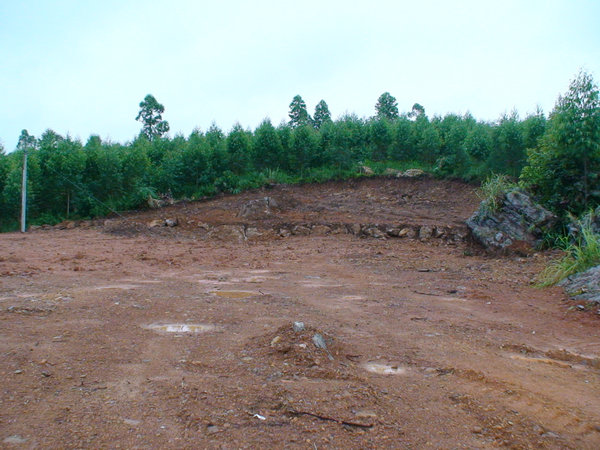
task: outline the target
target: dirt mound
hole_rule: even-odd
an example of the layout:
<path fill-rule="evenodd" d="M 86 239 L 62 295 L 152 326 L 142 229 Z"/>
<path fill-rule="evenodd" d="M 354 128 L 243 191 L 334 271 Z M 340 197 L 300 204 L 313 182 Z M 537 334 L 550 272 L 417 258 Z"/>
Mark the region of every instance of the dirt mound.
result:
<path fill-rule="evenodd" d="M 478 201 L 472 185 L 460 182 L 428 178 L 391 178 L 381 177 L 298 186 L 283 185 L 195 202 L 187 202 L 149 211 L 129 213 L 122 217 L 104 221 L 102 228 L 109 233 L 123 236 L 150 235 L 226 240 L 240 241 L 272 239 L 293 236 L 352 234 L 361 237 L 382 239 L 403 238 L 449 242 L 463 242 L 468 234 L 465 221 L 477 207 Z"/>
<path fill-rule="evenodd" d="M 291 323 L 282 326 L 274 332 L 268 333 L 256 339 L 252 339 L 246 346 L 246 358 L 253 358 L 263 366 L 275 366 L 280 368 L 279 377 L 304 377 L 316 379 L 348 379 L 356 377 L 356 371 L 353 366 L 351 353 L 342 342 L 340 342 L 324 331 L 308 326 L 301 331 L 295 331 Z M 321 336 L 325 343 L 326 348 L 319 348 L 315 342 L 315 336 Z"/>

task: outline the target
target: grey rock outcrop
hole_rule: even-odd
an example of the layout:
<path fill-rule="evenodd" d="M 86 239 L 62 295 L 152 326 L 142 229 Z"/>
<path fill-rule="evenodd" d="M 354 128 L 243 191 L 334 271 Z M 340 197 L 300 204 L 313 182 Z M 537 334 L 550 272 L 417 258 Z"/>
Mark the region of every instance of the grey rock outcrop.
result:
<path fill-rule="evenodd" d="M 489 250 L 499 251 L 506 251 L 527 252 L 540 245 L 544 234 L 552 228 L 557 219 L 555 215 L 534 202 L 526 192 L 520 189 L 514 189 L 505 194 L 496 210 L 491 210 L 486 201 L 482 202 L 479 208 L 466 222 L 474 239 Z"/>
<path fill-rule="evenodd" d="M 600 304 L 600 265 L 599 265 L 580 273 L 568 277 L 559 283 L 572 298 L 579 300 L 584 300 Z"/>
<path fill-rule="evenodd" d="M 251 200 L 244 204 L 241 208 L 238 214 L 239 217 L 257 219 L 266 218 L 272 215 L 274 210 L 279 209 L 279 204 L 274 198 L 270 197 L 263 197 L 263 198 Z"/>

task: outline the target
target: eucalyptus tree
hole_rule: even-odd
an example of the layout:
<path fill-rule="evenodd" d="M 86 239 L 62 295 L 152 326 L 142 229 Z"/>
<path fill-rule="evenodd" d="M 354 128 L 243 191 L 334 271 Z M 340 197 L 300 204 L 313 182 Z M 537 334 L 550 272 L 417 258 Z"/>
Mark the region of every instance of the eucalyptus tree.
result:
<path fill-rule="evenodd" d="M 523 183 L 535 192 L 546 206 L 561 214 L 568 212 L 578 215 L 600 204 L 600 107 L 599 88 L 590 74 L 581 71 L 572 82 L 564 96 L 560 96 L 549 118 L 545 132 L 538 146 L 528 152 L 527 165 L 520 176 Z"/>
<path fill-rule="evenodd" d="M 254 150 L 255 166 L 259 169 L 263 169 L 267 168 L 274 169 L 285 167 L 285 163 L 282 144 L 279 135 L 269 119 L 264 119 L 254 132 Z"/>
<path fill-rule="evenodd" d="M 394 120 L 399 117 L 398 106 L 396 98 L 392 96 L 389 92 L 385 92 L 379 97 L 375 106 L 376 112 L 376 118 L 383 119 Z"/>
<path fill-rule="evenodd" d="M 142 122 L 143 126 L 141 134 L 150 140 L 161 137 L 169 131 L 170 127 L 168 122 L 162 119 L 162 115 L 165 109 L 163 105 L 158 102 L 153 95 L 148 94 L 140 104 L 139 103 L 140 110 L 135 120 Z"/>

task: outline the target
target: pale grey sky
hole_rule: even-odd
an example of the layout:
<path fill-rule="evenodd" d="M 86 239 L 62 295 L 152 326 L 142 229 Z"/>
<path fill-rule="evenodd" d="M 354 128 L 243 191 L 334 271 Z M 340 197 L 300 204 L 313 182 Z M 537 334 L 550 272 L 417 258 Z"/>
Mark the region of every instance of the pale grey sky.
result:
<path fill-rule="evenodd" d="M 319 100 L 325 99 L 335 119 L 348 111 L 362 117 L 372 116 L 378 96 L 387 90 L 398 99 L 400 111 L 408 111 L 416 101 L 423 105 L 428 115 L 471 112 L 477 119 L 493 120 L 516 107 L 522 117 L 541 106 L 547 114 L 581 67 L 600 80 L 600 0 L 410 1 L 371 1 L 332 0 L 278 1 L 97 0 L 0 0 L 0 140 L 8 151 L 13 151 L 22 128 L 39 137 L 46 128 L 86 140 L 91 133 L 120 143 L 132 140 L 142 126 L 135 120 L 142 98 L 150 92 L 167 108 L 163 117 L 171 124 L 171 136 L 179 132 L 187 136 L 196 127 L 205 131 L 213 121 L 226 132 L 237 122 L 252 130 L 267 116 L 276 125 L 287 118 L 288 106 L 296 93 L 303 97 L 311 114 Z"/>

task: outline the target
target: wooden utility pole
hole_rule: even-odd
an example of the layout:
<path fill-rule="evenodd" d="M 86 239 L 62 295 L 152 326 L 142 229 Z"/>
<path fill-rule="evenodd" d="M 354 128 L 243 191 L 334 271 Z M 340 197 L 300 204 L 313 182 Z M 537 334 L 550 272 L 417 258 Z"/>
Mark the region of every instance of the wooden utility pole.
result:
<path fill-rule="evenodd" d="M 21 223 L 21 231 L 22 233 L 26 232 L 26 227 L 27 205 L 27 159 L 28 155 L 27 153 L 27 149 L 24 149 L 23 169 L 22 182 L 22 200 Z"/>

